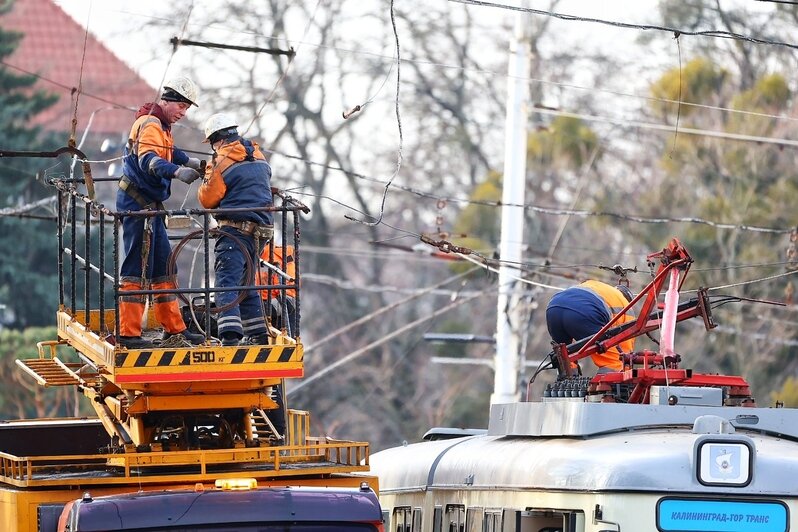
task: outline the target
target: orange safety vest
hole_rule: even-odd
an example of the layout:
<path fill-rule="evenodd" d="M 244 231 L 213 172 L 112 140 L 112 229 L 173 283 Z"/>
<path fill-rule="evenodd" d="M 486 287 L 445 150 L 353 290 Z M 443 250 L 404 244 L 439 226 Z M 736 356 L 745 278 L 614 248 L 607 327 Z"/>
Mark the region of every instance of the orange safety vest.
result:
<path fill-rule="evenodd" d="M 273 245 L 272 260 L 269 260 L 270 250 L 270 246 L 265 246 L 261 255 L 261 259 L 274 265 L 294 279 L 286 279 L 284 283 L 281 276 L 264 266 L 261 267 L 258 276 L 258 285 L 277 285 L 281 284 L 296 285 L 296 269 L 294 253 L 294 247 L 290 245 L 285 246 L 286 256 L 284 265 L 282 255 L 283 249 L 283 245 Z M 281 289 L 265 289 L 261 291 L 261 299 L 276 298 L 280 296 Z M 291 297 L 296 297 L 296 289 L 292 288 L 285 289 L 285 295 Z"/>
<path fill-rule="evenodd" d="M 626 299 L 620 291 L 611 285 L 595 280 L 588 280 L 578 286 L 590 290 L 600 297 L 603 301 L 611 318 L 614 319 L 628 303 Z M 623 353 L 631 353 L 634 349 L 635 337 L 621 343 L 603 353 L 596 353 L 591 357 L 598 367 L 608 367 L 619 370 L 622 369 L 622 364 L 618 357 Z M 636 320 L 635 316 L 628 312 L 616 320 L 611 327 L 615 327 Z"/>

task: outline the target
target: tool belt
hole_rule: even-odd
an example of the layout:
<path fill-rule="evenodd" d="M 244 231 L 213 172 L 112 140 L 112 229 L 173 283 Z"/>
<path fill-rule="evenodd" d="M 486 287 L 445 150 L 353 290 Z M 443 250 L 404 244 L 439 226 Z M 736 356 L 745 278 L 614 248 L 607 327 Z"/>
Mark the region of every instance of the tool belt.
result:
<path fill-rule="evenodd" d="M 118 184 L 119 188 L 136 201 L 137 204 L 143 209 L 149 209 L 154 208 L 158 210 L 162 210 L 164 205 L 160 202 L 151 200 L 141 193 L 141 191 L 133 183 L 128 176 L 122 176 Z"/>
<path fill-rule="evenodd" d="M 260 225 L 252 221 L 235 221 L 222 219 L 217 221 L 220 227 L 233 227 L 243 234 L 252 236 L 264 241 L 272 239 L 274 230 L 273 225 Z"/>

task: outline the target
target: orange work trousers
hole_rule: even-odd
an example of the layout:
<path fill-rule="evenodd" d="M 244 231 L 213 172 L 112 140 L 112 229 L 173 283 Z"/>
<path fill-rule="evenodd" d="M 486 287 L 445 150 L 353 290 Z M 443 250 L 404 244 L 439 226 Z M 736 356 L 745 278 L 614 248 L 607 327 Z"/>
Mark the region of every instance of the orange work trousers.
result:
<path fill-rule="evenodd" d="M 137 281 L 123 280 L 120 287 L 120 301 L 119 305 L 120 317 L 120 336 L 142 336 L 142 320 L 145 309 L 145 295 L 124 295 L 124 291 L 141 290 L 141 283 Z M 153 298 L 155 318 L 163 327 L 166 332 L 173 334 L 181 333 L 186 329 L 175 294 L 155 294 Z M 156 290 L 176 288 L 175 281 L 169 281 L 152 282 L 152 289 Z"/>

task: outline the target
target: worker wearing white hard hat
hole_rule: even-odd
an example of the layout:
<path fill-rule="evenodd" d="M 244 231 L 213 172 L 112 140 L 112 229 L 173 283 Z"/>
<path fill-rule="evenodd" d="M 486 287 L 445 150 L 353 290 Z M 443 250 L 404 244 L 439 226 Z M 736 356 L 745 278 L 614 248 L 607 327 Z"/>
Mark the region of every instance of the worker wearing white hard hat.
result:
<path fill-rule="evenodd" d="M 186 77 L 177 77 L 164 84 L 162 99 L 166 101 L 170 101 L 185 102 L 198 107 L 197 101 L 198 97 L 198 89 L 193 81 Z"/>
<path fill-rule="evenodd" d="M 236 118 L 220 112 L 208 118 L 204 130 L 207 142 L 211 144 L 214 154 L 198 193 L 199 202 L 204 208 L 221 210 L 216 216 L 219 226 L 220 236 L 215 243 L 215 288 L 242 286 L 247 263 L 257 264 L 263 246 L 271 239 L 273 232 L 273 214 L 264 208 L 272 207 L 271 168 L 256 142 L 240 137 Z M 216 302 L 217 307 L 231 306 L 218 314 L 218 332 L 224 346 L 239 345 L 246 336 L 253 345 L 267 344 L 268 335 L 259 294 L 257 290 L 246 290 L 243 298 L 238 305 L 230 305 L 239 296 L 237 291 L 217 291 Z M 237 209 L 229 213 L 223 209 Z"/>
<path fill-rule="evenodd" d="M 186 77 L 177 77 L 166 83 L 158 101 L 144 104 L 138 111 L 129 135 L 123 161 L 123 175 L 119 183 L 116 206 L 118 212 L 163 209 L 162 203 L 170 197 L 173 179 L 189 184 L 199 178 L 200 159 L 190 157 L 182 150 L 175 148 L 171 132 L 172 125 L 183 118 L 190 107 L 198 105 L 198 91 L 194 82 Z M 152 348 L 152 342 L 142 336 L 142 318 L 145 308 L 145 296 L 124 295 L 126 291 L 140 290 L 150 287 L 154 290 L 175 288 L 174 276 L 167 275 L 167 263 L 171 250 L 163 217 L 126 216 L 122 220 L 125 257 L 120 270 L 119 343 L 130 349 Z M 153 297 L 155 317 L 164 328 L 162 341 L 181 335 L 172 341 L 195 344 L 204 342 L 204 336 L 188 331 L 180 312 L 176 298 L 173 294 L 157 294 Z"/>
<path fill-rule="evenodd" d="M 204 127 L 205 139 L 203 142 L 213 144 L 217 140 L 237 133 L 238 124 L 236 119 L 230 115 L 223 113 L 217 113 L 207 119 Z"/>

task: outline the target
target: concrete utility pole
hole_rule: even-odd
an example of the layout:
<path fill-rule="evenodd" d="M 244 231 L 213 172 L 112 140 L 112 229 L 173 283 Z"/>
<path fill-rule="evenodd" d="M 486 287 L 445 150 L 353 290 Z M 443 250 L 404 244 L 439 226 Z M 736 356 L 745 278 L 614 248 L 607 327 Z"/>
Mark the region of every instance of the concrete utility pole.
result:
<path fill-rule="evenodd" d="M 521 329 L 522 321 L 519 282 L 513 278 L 521 276 L 520 265 L 522 258 L 524 211 L 521 206 L 507 206 L 511 203 L 520 204 L 524 202 L 528 116 L 530 47 L 526 30 L 528 26 L 528 15 L 520 12 L 515 14 L 515 24 L 514 37 L 510 45 L 510 57 L 508 71 L 508 89 L 506 109 L 505 140 L 505 157 L 503 182 L 500 257 L 503 262 L 499 271 L 495 368 L 494 392 L 491 397 L 491 404 L 517 402 L 519 398 L 518 385 L 521 350 L 521 335 L 529 332 Z"/>

